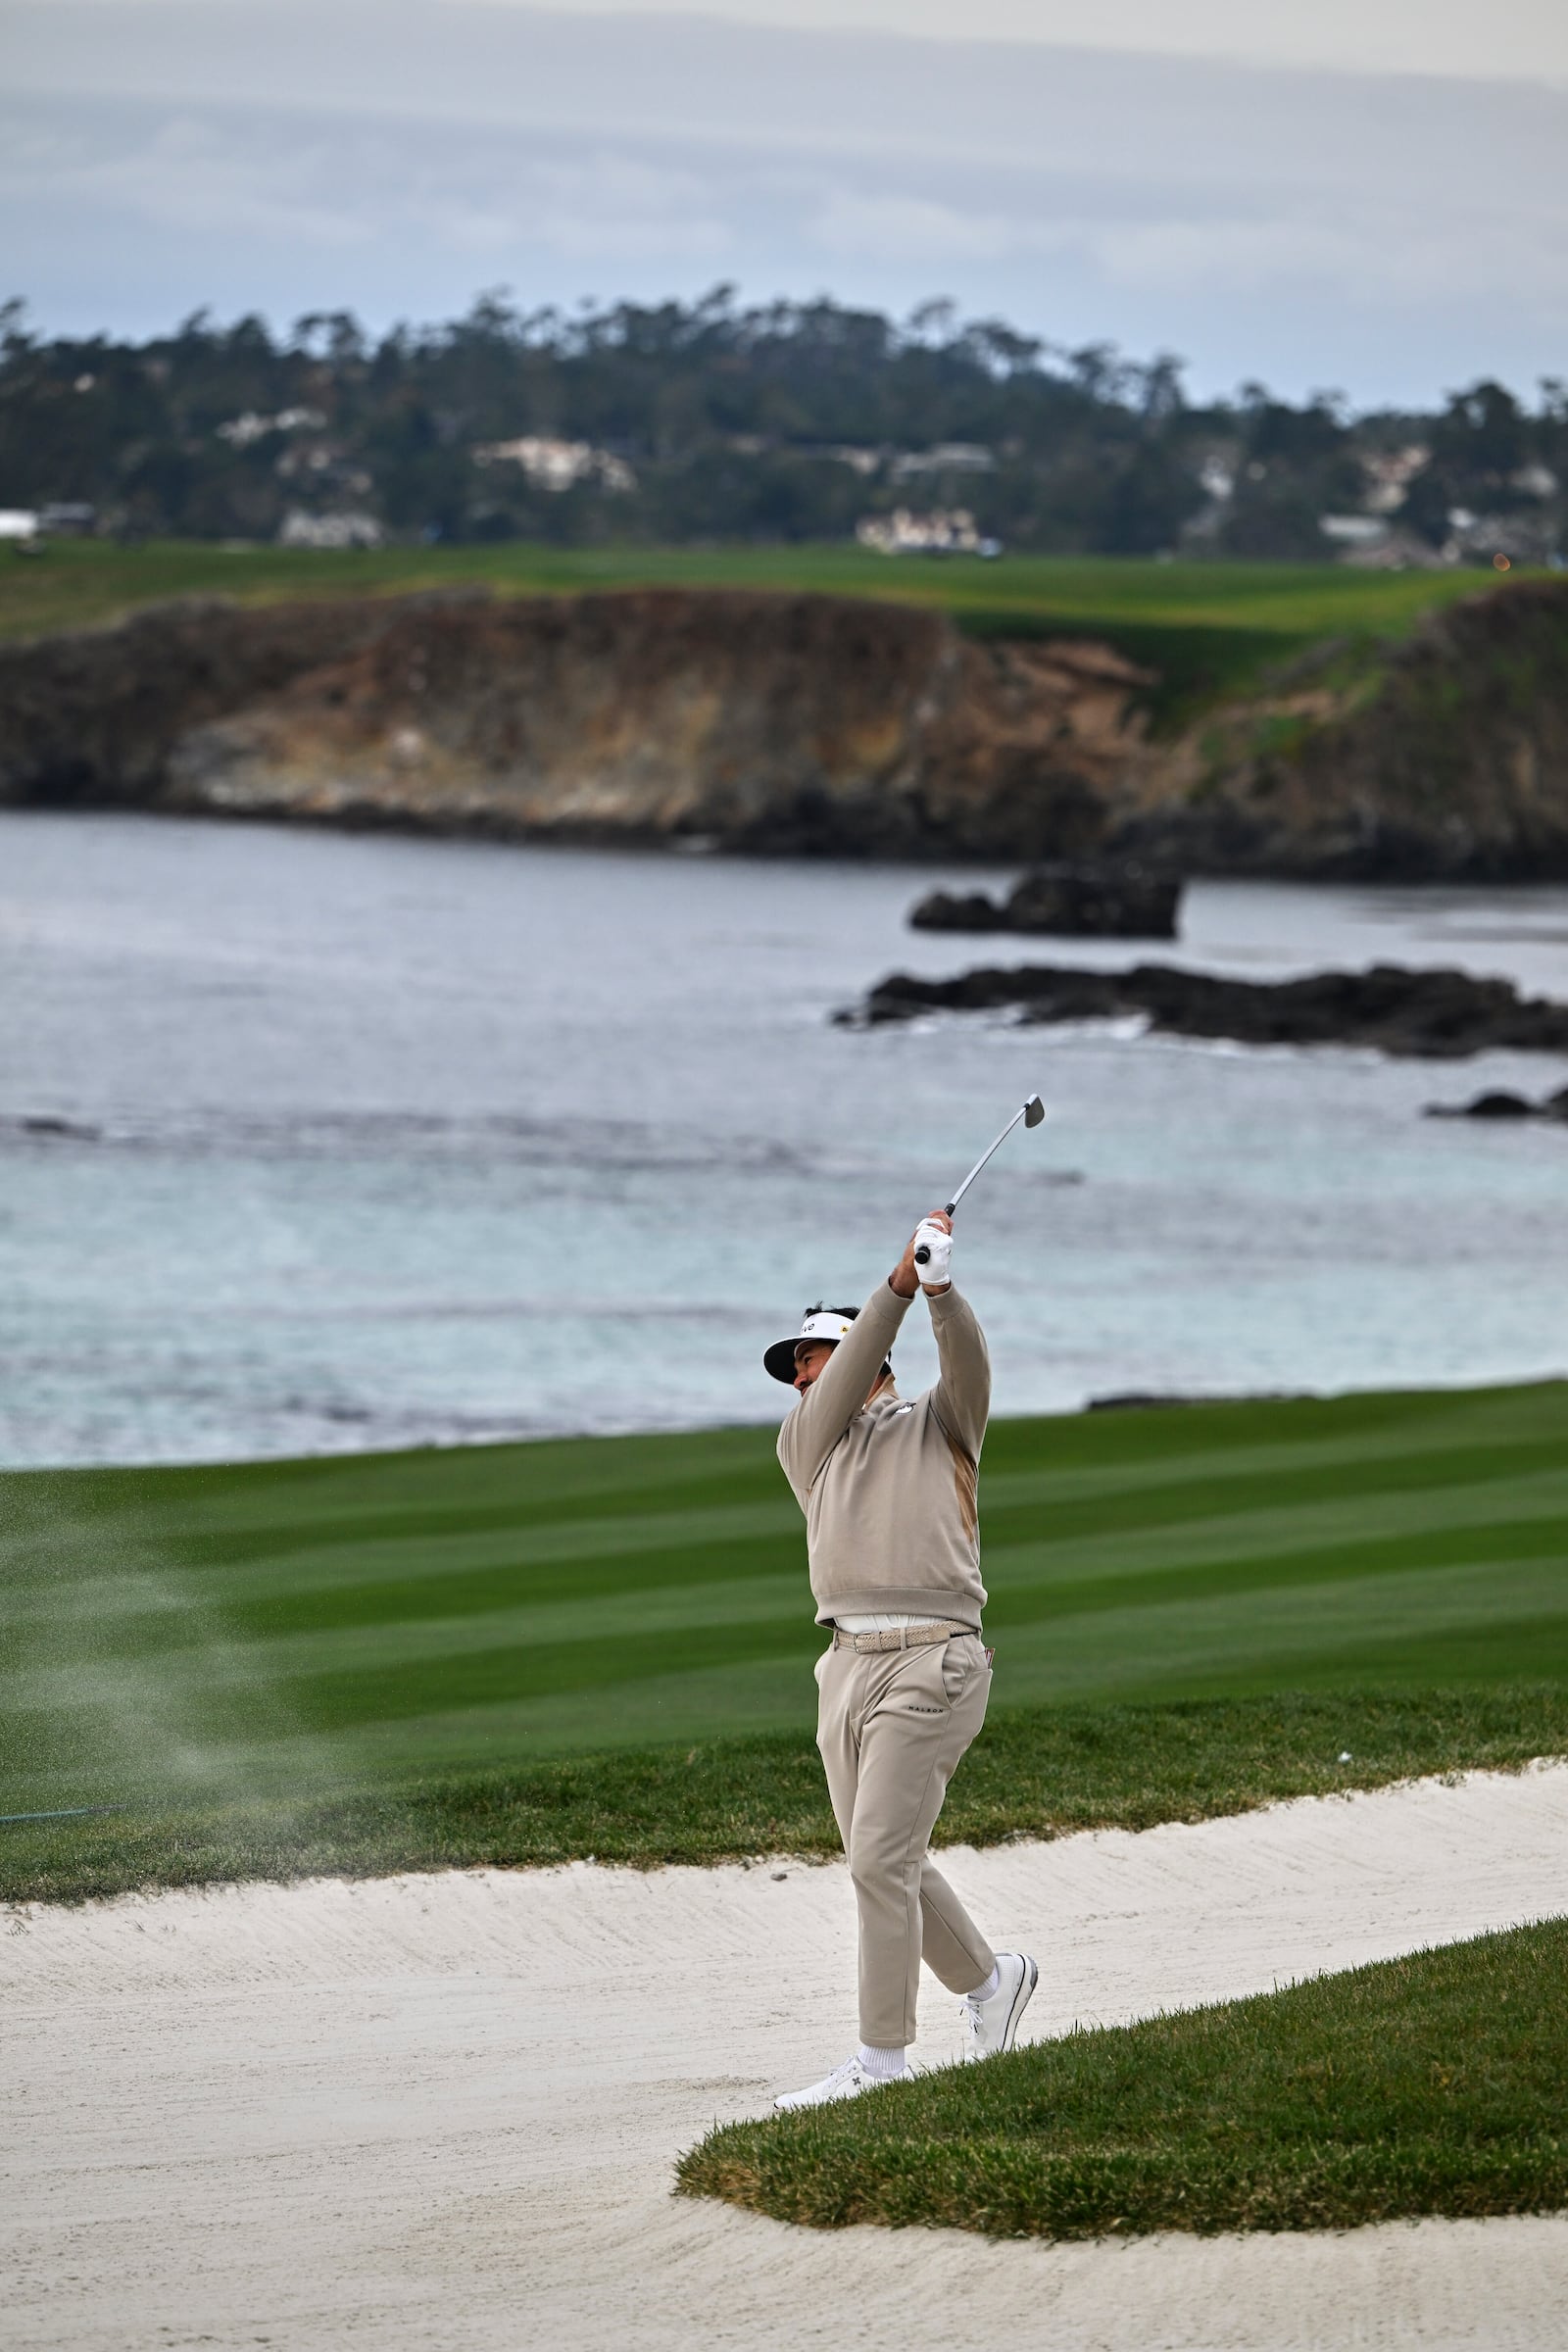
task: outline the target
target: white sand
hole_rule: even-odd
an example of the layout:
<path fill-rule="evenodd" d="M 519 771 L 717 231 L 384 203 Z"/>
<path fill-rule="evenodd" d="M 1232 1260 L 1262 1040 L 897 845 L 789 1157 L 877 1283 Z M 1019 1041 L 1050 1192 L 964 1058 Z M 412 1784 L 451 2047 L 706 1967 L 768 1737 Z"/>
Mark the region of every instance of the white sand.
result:
<path fill-rule="evenodd" d="M 0 2344 L 110 2352 L 193 2345 L 406 2348 L 640 2347 L 1053 2347 L 1054 2352 L 1376 2347 L 1560 2347 L 1568 2337 L 1568 2217 L 1406 2226 L 1348 2233 L 1058 2247 L 987 2243 L 956 2232 L 803 2232 L 668 2194 L 671 2159 L 714 2119 L 759 2113 L 770 2089 L 808 2080 L 853 2042 L 853 1907 L 843 1869 L 779 1865 L 641 1874 L 591 1867 L 243 1887 L 10 1913 L 0 1942 L 1 2094 L 7 2121 L 0 2240 Z M 1568 1909 L 1568 1766 L 1290 1806 L 1205 1826 L 949 1854 L 953 1877 L 995 1938 L 1036 1950 L 1044 1975 L 1028 2023 L 1034 2034 L 1221 1997 Z M 954 2047 L 954 2003 L 934 1987 L 921 2017 L 924 2054 Z"/>

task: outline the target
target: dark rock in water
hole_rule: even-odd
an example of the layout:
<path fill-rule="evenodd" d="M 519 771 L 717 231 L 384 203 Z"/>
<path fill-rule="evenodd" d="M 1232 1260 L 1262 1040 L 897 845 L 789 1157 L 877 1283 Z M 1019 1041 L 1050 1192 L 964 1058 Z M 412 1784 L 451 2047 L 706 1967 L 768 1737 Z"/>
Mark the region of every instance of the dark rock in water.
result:
<path fill-rule="evenodd" d="M 1067 936 L 1175 938 L 1182 886 L 1180 881 L 1147 874 L 1134 867 L 1061 866 L 1042 868 L 1023 876 L 1006 900 L 999 903 L 983 893 L 957 894 L 935 892 L 914 906 L 908 919 L 912 928 L 956 932 L 1004 932 Z"/>
<path fill-rule="evenodd" d="M 1466 1118 L 1495 1121 L 1530 1119 L 1541 1115 L 1536 1104 L 1524 1097 L 1502 1090 L 1493 1090 L 1476 1097 L 1464 1104 L 1432 1103 L 1426 1106 L 1425 1116 Z"/>
<path fill-rule="evenodd" d="M 997 902 L 983 892 L 959 894 L 937 891 L 918 902 L 911 909 L 907 919 L 911 928 L 934 931 L 977 933 L 1004 930 L 1009 927 L 1006 904 Z"/>
<path fill-rule="evenodd" d="M 1568 1004 L 1521 997 L 1509 982 L 1449 969 L 1417 970 L 1382 964 L 1360 973 L 1332 971 L 1271 984 L 1145 963 L 1110 973 L 1053 966 L 982 967 L 944 981 L 897 973 L 873 988 L 862 1008 L 834 1016 L 848 1026 L 913 1019 L 928 1011 L 1018 1009 L 1026 1023 L 1046 1023 L 1143 1015 L 1155 1030 L 1260 1045 L 1354 1045 L 1401 1055 L 1446 1059 L 1490 1050 L 1568 1053 Z"/>
<path fill-rule="evenodd" d="M 1041 869 L 1022 878 L 1005 906 L 1009 928 L 1021 933 L 1175 939 L 1182 889 L 1180 880 L 1144 874 L 1136 869 Z"/>
<path fill-rule="evenodd" d="M 1489 1090 L 1464 1104 L 1432 1103 L 1426 1106 L 1425 1115 L 1433 1117 L 1463 1118 L 1496 1121 L 1543 1120 L 1568 1124 L 1568 1087 L 1538 1103 L 1506 1090 Z"/>
<path fill-rule="evenodd" d="M 14 1122 L 16 1129 L 26 1136 L 76 1141 L 100 1141 L 101 1130 L 95 1126 L 73 1121 L 54 1114 L 24 1115 Z"/>

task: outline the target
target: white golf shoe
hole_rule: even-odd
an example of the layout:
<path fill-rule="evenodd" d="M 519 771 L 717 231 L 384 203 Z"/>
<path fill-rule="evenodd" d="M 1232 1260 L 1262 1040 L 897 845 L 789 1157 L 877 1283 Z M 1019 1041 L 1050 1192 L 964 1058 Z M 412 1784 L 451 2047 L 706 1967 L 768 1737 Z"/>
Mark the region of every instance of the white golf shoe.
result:
<path fill-rule="evenodd" d="M 964 2062 L 973 2062 L 1013 2048 L 1021 2016 L 1038 1983 L 1038 1963 L 1028 1955 L 1004 1952 L 997 1954 L 998 1987 L 988 2000 L 978 2001 L 971 1996 L 963 2001 L 960 2012 L 965 2037 Z"/>
<path fill-rule="evenodd" d="M 908 2080 L 912 2071 L 906 2065 L 901 2074 L 890 2077 L 870 2074 L 857 2054 L 852 2054 L 822 2080 L 800 2090 L 778 2095 L 773 2102 L 776 2109 L 789 2110 L 808 2108 L 850 2099 L 882 2086 L 886 2082 Z"/>

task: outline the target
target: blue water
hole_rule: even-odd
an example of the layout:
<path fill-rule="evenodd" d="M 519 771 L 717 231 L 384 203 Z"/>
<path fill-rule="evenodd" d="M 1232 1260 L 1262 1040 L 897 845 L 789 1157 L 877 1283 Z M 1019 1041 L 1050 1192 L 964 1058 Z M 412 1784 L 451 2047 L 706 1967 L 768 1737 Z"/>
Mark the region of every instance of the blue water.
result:
<path fill-rule="evenodd" d="M 135 817 L 4 812 L 0 834 L 0 1460 L 24 1463 L 210 1458 L 774 1418 L 784 1403 L 758 1357 L 813 1298 L 861 1298 L 1014 1106 L 1038 1087 L 1050 1121 L 1012 1139 L 961 1210 L 956 1269 L 992 1335 L 999 1410 L 1066 1407 L 1102 1392 L 1312 1390 L 1517 1378 L 1568 1369 L 1568 1130 L 1422 1120 L 1420 1106 L 1500 1083 L 1541 1095 L 1568 1082 L 1568 1068 L 1540 1056 L 1412 1065 L 1349 1051 L 1259 1052 L 1146 1038 L 1126 1026 L 1058 1032 L 955 1018 L 868 1034 L 833 1029 L 827 1015 L 892 967 L 944 971 L 996 955 L 996 944 L 911 935 L 902 918 L 929 872 L 344 836 Z M 1462 963 L 1568 997 L 1568 892 L 1391 892 L 1206 884 L 1190 893 L 1181 956 L 1256 976 L 1387 958 Z M 1106 964 L 1145 950 L 1043 943 L 1003 953 Z M 901 1348 L 901 1377 L 920 1383 L 933 1362 L 917 1305 Z"/>

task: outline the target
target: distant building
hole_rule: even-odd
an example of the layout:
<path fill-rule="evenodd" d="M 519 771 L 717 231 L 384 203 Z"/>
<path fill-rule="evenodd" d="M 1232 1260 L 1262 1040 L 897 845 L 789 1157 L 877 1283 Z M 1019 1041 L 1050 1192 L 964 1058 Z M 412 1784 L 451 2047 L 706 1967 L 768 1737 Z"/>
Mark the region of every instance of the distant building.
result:
<path fill-rule="evenodd" d="M 242 448 L 271 433 L 321 429 L 327 421 L 324 413 L 306 407 L 294 407 L 270 415 L 248 412 L 216 426 L 216 434 L 237 448 Z"/>
<path fill-rule="evenodd" d="M 36 539 L 39 531 L 39 514 L 31 510 L 0 510 L 0 541 L 24 542 Z"/>
<path fill-rule="evenodd" d="M 1419 535 L 1382 514 L 1320 516 L 1319 527 L 1336 548 L 1338 561 L 1351 567 L 1370 570 L 1435 569 L 1447 567 L 1458 559 L 1451 548 L 1437 549 Z"/>
<path fill-rule="evenodd" d="M 1449 536 L 1442 552 L 1448 563 L 1489 563 L 1502 555 L 1511 564 L 1545 564 L 1558 547 L 1556 524 L 1549 512 L 1543 513 L 1540 506 L 1528 511 L 1514 510 L 1497 513 L 1478 513 L 1455 505 L 1446 512 Z"/>
<path fill-rule="evenodd" d="M 983 445 L 954 442 L 933 446 L 923 451 L 903 452 L 892 458 L 891 472 L 895 480 L 935 472 L 982 472 L 995 470 L 997 462 L 994 453 Z"/>
<path fill-rule="evenodd" d="M 862 476 L 869 476 L 875 473 L 886 460 L 887 453 L 879 448 L 858 445 L 840 444 L 827 446 L 809 454 L 818 455 L 831 462 L 844 465 Z"/>
<path fill-rule="evenodd" d="M 83 536 L 91 534 L 96 527 L 97 512 L 95 505 L 82 502 L 52 502 L 44 505 L 39 511 L 37 520 L 39 530 L 45 535 L 62 536 Z"/>
<path fill-rule="evenodd" d="M 1365 550 L 1378 546 L 1391 536 L 1389 523 L 1378 514 L 1327 514 L 1319 517 L 1318 527 L 1326 537 L 1344 549 Z"/>
<path fill-rule="evenodd" d="M 616 494 L 635 491 L 637 484 L 633 469 L 617 457 L 589 443 L 536 435 L 525 435 L 511 440 L 475 446 L 470 453 L 475 464 L 484 466 L 505 464 L 516 465 L 535 486 L 559 495 L 580 481 L 595 480 L 605 490 Z"/>
<path fill-rule="evenodd" d="M 801 460 L 842 465 L 865 478 L 884 471 L 892 481 L 936 473 L 994 472 L 998 462 L 995 453 L 985 445 L 956 442 L 935 445 L 923 450 L 903 450 L 883 444 L 779 442 L 775 437 L 744 433 L 727 436 L 725 446 L 733 455 L 757 458 L 780 453 Z"/>
<path fill-rule="evenodd" d="M 862 546 L 888 556 L 911 554 L 971 555 L 991 560 L 1002 554 L 1002 542 L 979 533 L 972 514 L 966 509 L 935 510 L 923 514 L 900 507 L 889 516 L 865 516 L 857 527 L 857 541 Z"/>
<path fill-rule="evenodd" d="M 1431 451 L 1424 444 L 1410 444 L 1394 451 L 1375 452 L 1362 457 L 1362 468 L 1368 482 L 1362 508 L 1370 515 L 1388 515 L 1397 511 L 1403 504 L 1411 483 L 1430 461 Z"/>
<path fill-rule="evenodd" d="M 296 508 L 287 513 L 277 534 L 278 544 L 286 547 L 330 550 L 379 547 L 384 537 L 381 525 L 373 516 L 360 511 L 342 510 L 314 514 Z"/>

